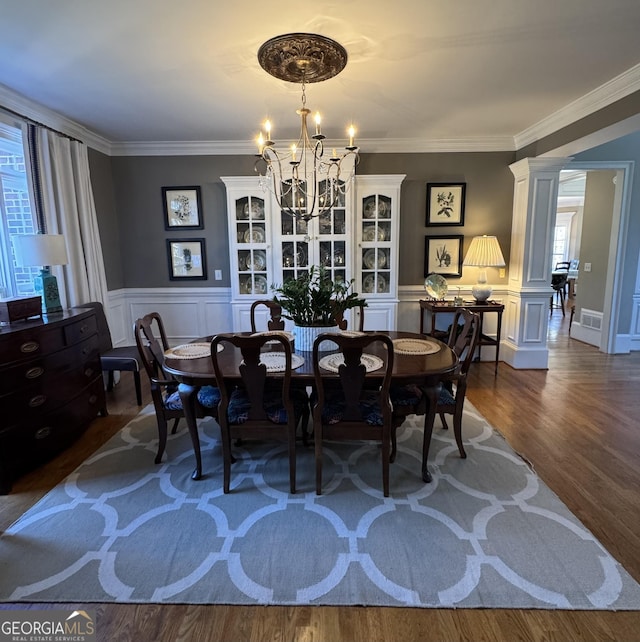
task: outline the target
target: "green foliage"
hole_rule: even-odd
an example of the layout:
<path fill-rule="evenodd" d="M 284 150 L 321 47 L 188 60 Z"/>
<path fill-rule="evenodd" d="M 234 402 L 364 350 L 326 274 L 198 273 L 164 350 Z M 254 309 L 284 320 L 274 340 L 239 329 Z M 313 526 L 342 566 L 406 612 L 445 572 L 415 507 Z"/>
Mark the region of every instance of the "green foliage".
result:
<path fill-rule="evenodd" d="M 283 307 L 283 317 L 292 320 L 297 326 L 333 326 L 346 310 L 361 305 L 363 300 L 359 298 L 358 294 L 351 291 L 354 279 L 347 282 L 339 280 L 333 281 L 328 270 L 322 266 L 311 266 L 308 272 L 301 275 L 295 279 L 289 279 L 279 286 L 272 285 L 272 289 L 275 293 L 274 300 Z"/>

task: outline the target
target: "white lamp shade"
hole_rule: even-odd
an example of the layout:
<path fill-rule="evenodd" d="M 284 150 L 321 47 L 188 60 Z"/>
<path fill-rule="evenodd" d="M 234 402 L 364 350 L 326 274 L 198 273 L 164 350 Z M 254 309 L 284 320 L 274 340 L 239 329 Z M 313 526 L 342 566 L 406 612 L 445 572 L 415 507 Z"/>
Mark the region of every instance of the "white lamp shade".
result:
<path fill-rule="evenodd" d="M 26 235 L 19 235 L 13 236 L 13 242 L 16 255 L 16 262 L 19 267 L 63 265 L 68 263 L 65 241 L 63 235 L 55 234 L 30 234 Z"/>
<path fill-rule="evenodd" d="M 504 267 L 506 264 L 497 239 L 495 236 L 489 236 L 486 235 L 482 236 L 474 237 L 462 264 L 465 266 L 492 267 Z"/>

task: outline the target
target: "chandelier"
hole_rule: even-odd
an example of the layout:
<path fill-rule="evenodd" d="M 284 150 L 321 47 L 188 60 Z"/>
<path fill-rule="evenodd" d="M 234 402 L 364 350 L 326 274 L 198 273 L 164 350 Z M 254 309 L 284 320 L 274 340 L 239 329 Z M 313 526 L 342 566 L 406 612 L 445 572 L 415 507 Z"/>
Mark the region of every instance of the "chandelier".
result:
<path fill-rule="evenodd" d="M 354 145 L 355 130 L 352 124 L 348 130 L 349 141 L 342 155 L 335 148 L 330 155 L 325 156 L 324 143 L 325 137 L 321 132 L 321 118 L 319 113 L 315 114 L 315 134 L 309 135 L 307 118 L 311 112 L 306 105 L 306 85 L 332 78 L 343 70 L 347 61 L 347 52 L 340 44 L 329 38 L 317 34 L 293 33 L 274 37 L 263 44 L 258 51 L 258 59 L 262 68 L 276 78 L 290 82 L 300 83 L 302 95 L 301 108 L 296 112 L 300 117 L 300 134 L 297 142 L 287 149 L 277 150 L 272 138 L 272 127 L 270 121 L 266 121 L 257 140 L 259 151 L 255 165 L 256 172 L 261 176 L 261 186 L 273 193 L 282 211 L 296 219 L 309 220 L 315 217 L 328 216 L 331 209 L 344 201 L 345 193 L 353 181 L 358 158 L 358 147 Z"/>

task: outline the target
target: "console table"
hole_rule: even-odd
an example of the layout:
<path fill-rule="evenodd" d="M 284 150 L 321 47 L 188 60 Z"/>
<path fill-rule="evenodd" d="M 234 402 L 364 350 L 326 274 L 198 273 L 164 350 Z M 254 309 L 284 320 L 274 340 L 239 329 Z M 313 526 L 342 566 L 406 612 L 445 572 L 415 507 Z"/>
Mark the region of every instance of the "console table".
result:
<path fill-rule="evenodd" d="M 448 313 L 453 314 L 459 307 L 463 307 L 479 314 L 480 320 L 480 335 L 478 341 L 478 353 L 477 360 L 480 360 L 482 345 L 495 346 L 495 375 L 497 375 L 499 358 L 500 339 L 501 335 L 502 314 L 504 310 L 504 305 L 500 303 L 489 301 L 485 303 L 479 304 L 474 301 L 465 301 L 462 306 L 455 306 L 453 301 L 420 300 L 421 315 L 420 316 L 420 333 L 425 335 L 425 311 L 429 311 L 431 318 L 431 328 L 429 334 L 434 337 L 441 338 L 436 330 L 436 316 L 440 313 Z M 483 330 L 484 314 L 489 312 L 497 314 L 497 330 L 496 337 L 494 338 L 485 334 Z"/>

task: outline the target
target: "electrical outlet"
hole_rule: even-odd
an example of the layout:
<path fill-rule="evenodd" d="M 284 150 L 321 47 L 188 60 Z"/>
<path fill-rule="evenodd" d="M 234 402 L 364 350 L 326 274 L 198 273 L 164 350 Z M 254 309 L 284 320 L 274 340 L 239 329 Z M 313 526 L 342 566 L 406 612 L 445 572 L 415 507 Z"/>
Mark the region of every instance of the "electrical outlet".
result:
<path fill-rule="evenodd" d="M 504 268 L 500 268 L 499 271 L 499 278 L 505 278 L 506 274 L 506 269 Z"/>
<path fill-rule="evenodd" d="M 584 271 L 587 272 L 591 272 L 592 268 L 592 264 L 589 262 L 588 262 L 584 264 Z"/>
<path fill-rule="evenodd" d="M 215 280 L 222 280 L 222 270 L 218 269 L 216 270 L 215 271 Z"/>

